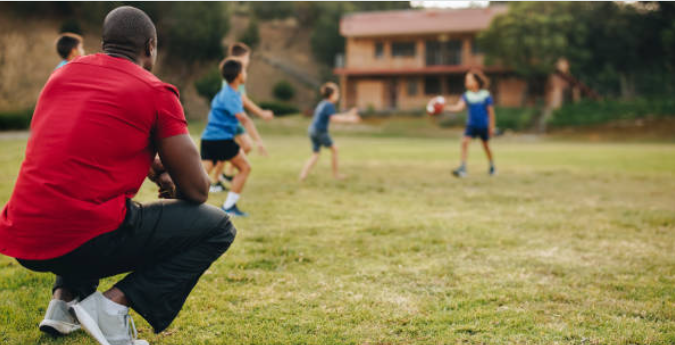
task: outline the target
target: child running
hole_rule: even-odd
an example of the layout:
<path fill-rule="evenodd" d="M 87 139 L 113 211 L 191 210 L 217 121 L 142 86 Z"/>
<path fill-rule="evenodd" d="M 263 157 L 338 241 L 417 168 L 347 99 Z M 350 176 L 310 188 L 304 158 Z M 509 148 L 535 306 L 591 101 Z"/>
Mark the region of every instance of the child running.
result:
<path fill-rule="evenodd" d="M 223 162 L 218 162 L 214 170 L 217 180 L 210 188 L 210 192 L 220 192 L 226 190 L 222 182 L 231 182 L 234 175 L 234 165 Z M 274 118 L 274 112 L 262 109 L 247 96 L 245 85 L 241 84 L 238 90 L 241 95 L 244 109 L 261 118 L 268 121 Z M 228 57 L 233 57 L 239 59 L 242 63 L 244 69 L 248 71 L 248 67 L 250 62 L 251 49 L 244 43 L 239 42 L 230 46 L 228 53 Z M 250 135 L 248 135 L 244 126 L 240 123 L 237 128 L 235 140 L 248 156 L 253 146 L 253 142 Z M 266 148 L 262 142 L 256 142 L 256 145 L 263 156 L 267 155 Z M 227 84 L 224 80 L 223 87 Z M 224 173 L 222 172 L 226 166 Z"/>
<path fill-rule="evenodd" d="M 339 101 L 340 96 L 338 87 L 335 83 L 329 82 L 321 86 L 320 92 L 323 99 L 317 106 L 314 113 L 313 120 L 308 130 L 312 146 L 313 154 L 306 163 L 300 174 L 300 181 L 304 181 L 307 177 L 310 171 L 317 162 L 320 156 L 320 148 L 323 146 L 331 149 L 332 153 L 332 167 L 334 179 L 344 179 L 344 176 L 339 173 L 338 166 L 338 147 L 333 142 L 328 131 L 330 122 L 343 123 L 359 123 L 361 120 L 356 108 L 352 108 L 348 113 L 336 114 L 335 104 Z"/>
<path fill-rule="evenodd" d="M 62 33 L 58 38 L 56 44 L 57 53 L 62 59 L 55 69 L 61 68 L 65 65 L 70 61 L 80 56 L 86 55 L 83 46 L 83 40 L 82 36 L 72 33 Z"/>
<path fill-rule="evenodd" d="M 467 176 L 467 171 L 466 164 L 468 153 L 468 147 L 471 139 L 478 137 L 481 139 L 486 155 L 489 161 L 489 168 L 488 173 L 492 176 L 496 174 L 496 170 L 493 159 L 493 155 L 489 145 L 489 139 L 494 134 L 495 124 L 495 113 L 493 105 L 493 100 L 487 88 L 489 85 L 489 80 L 484 74 L 479 71 L 470 71 L 465 78 L 465 86 L 467 90 L 461 97 L 458 103 L 448 108 L 449 112 L 459 112 L 467 108 L 468 112 L 467 124 L 461 144 L 461 165 L 452 172 L 454 176 L 462 178 Z"/>
<path fill-rule="evenodd" d="M 242 98 L 238 90 L 239 86 L 245 83 L 247 74 L 242 62 L 234 58 L 227 58 L 220 66 L 222 76 L 227 83 L 212 100 L 207 124 L 201 139 L 201 156 L 204 167 L 208 175 L 219 161 L 229 161 L 239 172 L 233 179 L 231 189 L 222 207 L 225 212 L 232 216 L 243 217 L 249 216 L 237 207 L 238 200 L 251 170 L 246 154 L 234 140 L 237 130 L 237 126 L 241 123 L 248 131 L 256 142 L 262 142 L 253 121 L 244 113 Z"/>

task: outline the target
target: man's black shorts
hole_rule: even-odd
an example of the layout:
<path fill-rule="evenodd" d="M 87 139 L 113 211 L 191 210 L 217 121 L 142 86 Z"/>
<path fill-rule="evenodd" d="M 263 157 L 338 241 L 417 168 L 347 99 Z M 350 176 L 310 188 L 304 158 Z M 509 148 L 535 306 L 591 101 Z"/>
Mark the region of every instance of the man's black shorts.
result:
<path fill-rule="evenodd" d="M 227 140 L 201 140 L 201 160 L 209 160 L 215 163 L 218 161 L 227 161 L 233 158 L 240 152 L 240 147 L 234 140 L 231 139 Z"/>

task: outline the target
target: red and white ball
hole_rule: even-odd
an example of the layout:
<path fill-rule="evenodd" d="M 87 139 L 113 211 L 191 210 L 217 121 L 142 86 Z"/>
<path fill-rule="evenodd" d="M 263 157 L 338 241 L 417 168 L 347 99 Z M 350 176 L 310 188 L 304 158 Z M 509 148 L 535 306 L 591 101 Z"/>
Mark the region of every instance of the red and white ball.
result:
<path fill-rule="evenodd" d="M 446 103 L 444 97 L 440 96 L 439 96 L 432 98 L 428 103 L 426 109 L 428 115 L 432 116 L 436 116 L 442 113 Z"/>

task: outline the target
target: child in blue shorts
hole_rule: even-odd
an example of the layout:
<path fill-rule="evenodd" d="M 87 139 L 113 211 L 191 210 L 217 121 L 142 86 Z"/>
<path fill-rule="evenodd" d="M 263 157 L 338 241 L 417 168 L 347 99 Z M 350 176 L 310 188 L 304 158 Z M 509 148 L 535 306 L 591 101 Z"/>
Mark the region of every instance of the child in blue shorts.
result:
<path fill-rule="evenodd" d="M 320 148 L 323 146 L 332 150 L 332 164 L 333 174 L 336 179 L 342 179 L 345 177 L 338 172 L 338 148 L 333 142 L 328 131 L 329 124 L 332 122 L 343 123 L 358 123 L 361 119 L 355 107 L 348 112 L 337 115 L 335 105 L 338 101 L 340 96 L 338 87 L 335 83 L 329 82 L 322 85 L 320 90 L 323 100 L 317 105 L 312 122 L 308 129 L 308 132 L 311 142 L 313 154 L 306 163 L 300 174 L 300 180 L 304 181 L 313 167 L 318 161 L 320 153 Z"/>
<path fill-rule="evenodd" d="M 486 155 L 489 161 L 489 168 L 488 173 L 492 176 L 496 174 L 496 170 L 493 159 L 493 155 L 489 145 L 489 139 L 493 135 L 495 127 L 495 114 L 492 97 L 487 89 L 490 81 L 479 71 L 470 71 L 465 78 L 465 86 L 467 90 L 456 104 L 447 109 L 451 112 L 458 112 L 468 108 L 468 114 L 466 127 L 461 144 L 461 165 L 453 171 L 453 175 L 462 178 L 467 176 L 466 164 L 468 153 L 468 147 L 471 140 L 477 137 L 481 139 Z"/>

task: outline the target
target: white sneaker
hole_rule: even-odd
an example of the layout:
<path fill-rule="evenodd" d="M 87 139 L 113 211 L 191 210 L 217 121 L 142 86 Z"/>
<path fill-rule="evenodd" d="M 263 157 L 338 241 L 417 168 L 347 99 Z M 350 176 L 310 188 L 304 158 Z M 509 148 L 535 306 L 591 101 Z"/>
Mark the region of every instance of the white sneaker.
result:
<path fill-rule="evenodd" d="M 110 312 L 106 305 L 110 303 L 100 292 L 96 292 L 84 300 L 72 306 L 72 308 L 83 329 L 93 337 L 102 345 L 150 345 L 146 340 L 137 340 L 137 333 L 134 322 L 128 312 L 128 308 L 115 312 Z"/>
<path fill-rule="evenodd" d="M 77 299 L 69 303 L 62 300 L 52 299 L 49 303 L 44 319 L 40 322 L 39 327 L 40 331 L 55 336 L 60 336 L 69 334 L 80 329 L 80 325 L 76 318 L 69 312 L 69 308 L 74 304 L 77 303 Z"/>

